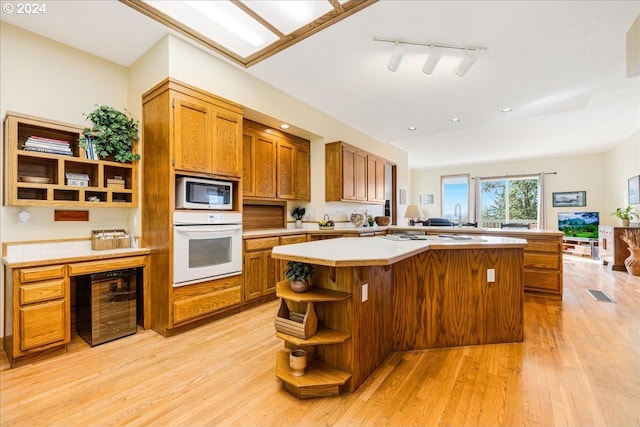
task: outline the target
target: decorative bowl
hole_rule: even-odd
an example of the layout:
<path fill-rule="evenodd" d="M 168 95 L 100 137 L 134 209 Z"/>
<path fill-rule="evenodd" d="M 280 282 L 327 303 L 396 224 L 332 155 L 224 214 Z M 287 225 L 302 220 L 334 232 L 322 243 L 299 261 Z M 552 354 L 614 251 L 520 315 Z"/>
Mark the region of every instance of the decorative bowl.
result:
<path fill-rule="evenodd" d="M 377 225 L 380 226 L 387 226 L 390 224 L 390 220 L 391 218 L 387 216 L 376 216 L 374 219 Z"/>

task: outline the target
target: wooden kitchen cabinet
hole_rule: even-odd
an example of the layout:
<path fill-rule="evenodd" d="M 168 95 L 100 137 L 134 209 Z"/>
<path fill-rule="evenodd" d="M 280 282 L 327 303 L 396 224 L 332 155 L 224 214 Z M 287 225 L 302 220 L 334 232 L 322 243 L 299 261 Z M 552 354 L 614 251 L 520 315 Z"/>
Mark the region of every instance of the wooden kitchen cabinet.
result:
<path fill-rule="evenodd" d="M 384 160 L 343 142 L 339 141 L 325 145 L 325 201 L 342 201 L 384 204 L 384 170 L 385 164 Z"/>
<path fill-rule="evenodd" d="M 282 262 L 271 257 L 271 251 L 275 246 L 306 242 L 307 238 L 306 234 L 252 238 L 244 238 L 244 245 L 243 271 L 244 277 L 244 297 L 246 301 L 269 295 L 275 295 L 276 283 L 284 279 L 284 271 L 286 268 L 286 262 Z"/>
<path fill-rule="evenodd" d="M 84 150 L 77 142 L 82 134 L 82 127 L 46 119 L 15 113 L 7 113 L 4 124 L 5 164 L 5 181 L 4 204 L 12 206 L 106 207 L 137 207 L 137 162 L 125 163 L 103 160 L 88 160 Z M 26 151 L 25 146 L 26 140 L 34 140 L 40 138 L 54 139 L 68 144 L 70 155 L 36 151 Z M 68 185 L 67 173 L 87 175 L 89 179 L 86 187 Z M 122 181 L 122 186 L 114 187 L 108 181 L 117 177 Z M 47 148 L 40 148 L 44 151 L 52 151 Z"/>
<path fill-rule="evenodd" d="M 367 157 L 367 201 L 375 203 L 385 203 L 385 160 L 370 154 Z"/>
<path fill-rule="evenodd" d="M 310 142 L 306 140 L 267 127 L 264 125 L 245 119 L 243 133 L 243 167 L 244 173 L 243 196 L 247 198 L 285 200 L 310 200 Z"/>
<path fill-rule="evenodd" d="M 130 268 L 142 268 L 146 267 L 148 249 L 140 249 L 122 256 L 110 254 L 106 257 L 83 256 L 66 258 L 64 263 L 53 263 L 54 260 L 25 262 L 26 266 L 10 263 L 5 264 L 5 314 L 4 346 L 9 362 L 12 366 L 55 351 L 63 351 L 71 339 L 72 331 L 72 300 L 71 295 L 74 288 L 72 281 L 75 277 Z M 146 278 L 143 277 L 142 298 L 138 300 L 141 311 L 139 318 L 143 327 L 149 327 L 150 319 L 145 310 L 148 311 Z"/>
<path fill-rule="evenodd" d="M 152 249 L 152 254 L 149 258 L 151 290 L 151 327 L 165 337 L 206 319 L 235 310 L 242 302 L 243 275 L 174 288 L 172 284 L 174 255 L 173 250 L 173 213 L 175 209 L 175 180 L 182 176 L 194 176 L 231 182 L 233 190 L 232 211 L 242 211 L 243 165 L 243 108 L 239 105 L 182 82 L 167 78 L 146 92 L 142 97 L 144 146 L 149 155 L 144 157 L 142 178 L 144 191 L 142 195 L 142 246 Z"/>
<path fill-rule="evenodd" d="M 279 237 L 275 236 L 273 237 L 253 238 L 244 240 L 244 257 L 243 262 L 244 284 L 244 297 L 246 301 L 258 298 L 266 295 L 275 293 L 275 284 L 278 276 L 277 269 L 277 261 L 271 257 L 271 252 L 272 248 L 279 245 Z"/>
<path fill-rule="evenodd" d="M 175 169 L 191 172 L 210 173 L 212 169 L 212 155 L 211 150 L 212 130 L 210 104 L 179 93 L 173 93 L 173 100 L 175 135 L 174 163 Z"/>
<path fill-rule="evenodd" d="M 68 282 L 65 265 L 53 265 L 55 266 L 38 267 L 12 270 L 11 274 L 7 274 L 7 296 L 13 294 L 13 301 L 7 300 L 8 310 L 14 314 L 12 321 L 16 323 L 14 329 L 5 331 L 9 334 L 7 353 L 10 360 L 53 347 L 64 345 L 70 341 L 70 316 L 69 307 L 70 303 Z"/>
<path fill-rule="evenodd" d="M 246 129 L 243 133 L 243 197 L 272 198 L 276 198 L 276 139 L 260 132 L 254 132 Z"/>
<path fill-rule="evenodd" d="M 198 91 L 193 88 L 171 82 L 165 88 L 168 92 L 169 101 L 173 110 L 174 137 L 173 141 L 174 155 L 172 161 L 174 168 L 177 172 L 186 173 L 209 174 L 218 176 L 240 178 L 242 173 L 242 111 L 241 107 L 205 93 Z M 171 113 L 167 111 L 155 111 L 156 114 L 167 115 L 166 120 Z"/>

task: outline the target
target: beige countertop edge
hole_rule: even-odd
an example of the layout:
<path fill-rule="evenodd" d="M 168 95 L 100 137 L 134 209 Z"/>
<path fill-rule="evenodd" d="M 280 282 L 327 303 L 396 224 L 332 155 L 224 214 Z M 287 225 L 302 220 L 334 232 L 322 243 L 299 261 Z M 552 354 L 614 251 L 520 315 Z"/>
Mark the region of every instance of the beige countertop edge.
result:
<path fill-rule="evenodd" d="M 540 235 L 564 236 L 564 233 L 556 230 L 542 229 L 529 229 L 507 228 L 488 228 L 464 227 L 448 227 L 426 226 L 390 226 L 386 228 L 391 231 L 430 231 L 445 232 L 449 233 L 453 232 L 457 234 L 507 234 Z"/>
<path fill-rule="evenodd" d="M 274 247 L 272 251 L 272 258 L 310 263 L 310 264 L 334 267 L 381 266 L 388 266 L 428 250 L 492 249 L 515 248 L 524 248 L 527 244 L 525 239 L 489 237 L 492 241 L 477 242 L 457 241 L 453 242 L 413 241 L 403 249 L 405 243 L 386 240 L 385 245 L 397 245 L 396 249 L 385 256 L 375 255 L 377 247 L 372 247 L 371 243 L 361 238 L 342 238 Z M 351 245 L 342 254 L 337 249 L 332 256 L 322 255 L 322 251 L 318 251 L 313 247 L 325 248 L 329 245 L 337 245 L 336 248 L 345 247 L 349 244 L 353 244 L 353 240 L 361 242 L 363 251 L 369 251 L 369 255 L 358 257 L 351 254 L 357 253 Z M 283 251 L 288 253 L 279 253 Z"/>
<path fill-rule="evenodd" d="M 375 227 L 345 228 L 335 228 L 331 230 L 321 230 L 316 228 L 286 229 L 275 229 L 253 230 L 243 231 L 243 238 L 266 237 L 286 235 L 307 234 L 334 234 L 338 233 L 345 234 L 355 234 L 372 233 L 381 231 L 385 231 L 390 227 L 384 226 L 385 227 L 379 226 Z"/>
<path fill-rule="evenodd" d="M 507 234 L 537 235 L 564 236 L 564 233 L 555 230 L 543 229 L 519 229 L 487 228 L 465 227 L 397 226 L 389 226 L 362 227 L 356 228 L 335 228 L 332 230 L 322 230 L 315 228 L 287 229 L 277 229 L 249 230 L 243 232 L 243 238 L 265 237 L 286 235 L 305 234 L 333 234 L 337 233 L 350 234 L 358 234 L 380 232 L 378 231 L 414 232 L 437 231 L 435 232 L 462 234 L 484 234 L 493 235 Z"/>
<path fill-rule="evenodd" d="M 127 249 L 119 249 L 99 251 L 91 251 L 87 253 L 75 254 L 64 254 L 58 257 L 37 258 L 17 257 L 3 257 L 2 261 L 6 268 L 21 268 L 70 263 L 77 262 L 94 261 L 106 259 L 110 259 L 150 254 L 152 250 L 145 248 L 131 248 Z"/>

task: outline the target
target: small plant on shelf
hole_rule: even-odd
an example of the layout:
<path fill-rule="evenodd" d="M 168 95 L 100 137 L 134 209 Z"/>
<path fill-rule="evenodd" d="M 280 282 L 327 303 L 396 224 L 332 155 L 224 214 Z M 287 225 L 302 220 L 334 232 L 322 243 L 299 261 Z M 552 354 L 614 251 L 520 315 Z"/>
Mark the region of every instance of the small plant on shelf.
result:
<path fill-rule="evenodd" d="M 284 276 L 289 280 L 291 288 L 294 292 L 306 292 L 310 286 L 309 280 L 314 271 L 314 265 L 296 261 L 288 261 Z"/>
<path fill-rule="evenodd" d="M 140 155 L 133 153 L 133 142 L 138 139 L 139 124 L 125 108 L 124 113 L 117 110 L 111 107 L 103 105 L 99 107 L 89 114 L 85 114 L 87 120 L 90 120 L 93 124 L 92 128 L 85 128 L 79 141 L 82 148 L 93 154 L 92 158 L 99 158 L 103 159 L 112 156 L 117 162 L 125 163 L 140 159 Z"/>
<path fill-rule="evenodd" d="M 616 211 L 610 215 L 615 216 L 621 220 L 625 226 L 628 226 L 630 220 L 634 218 L 638 218 L 638 214 L 634 211 L 632 206 L 628 206 L 625 208 L 617 208 Z"/>

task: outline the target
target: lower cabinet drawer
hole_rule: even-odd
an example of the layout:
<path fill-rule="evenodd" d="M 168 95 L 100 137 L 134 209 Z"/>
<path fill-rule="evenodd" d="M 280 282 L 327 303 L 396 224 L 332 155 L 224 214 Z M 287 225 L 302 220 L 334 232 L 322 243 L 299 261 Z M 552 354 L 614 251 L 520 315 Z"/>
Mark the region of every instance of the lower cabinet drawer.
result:
<path fill-rule="evenodd" d="M 19 272 L 19 279 L 21 283 L 23 283 L 63 277 L 65 275 L 65 271 L 66 265 L 56 265 L 54 266 L 40 267 L 20 269 Z"/>
<path fill-rule="evenodd" d="M 46 301 L 56 299 L 64 298 L 64 291 L 65 279 L 59 279 L 57 280 L 45 281 L 22 285 L 20 287 L 20 304 L 23 305 Z"/>
<path fill-rule="evenodd" d="M 196 318 L 219 310 L 232 305 L 238 304 L 242 301 L 241 286 L 214 291 L 210 293 L 196 296 L 186 299 L 174 302 L 174 323 L 178 323 Z"/>
<path fill-rule="evenodd" d="M 179 323 L 194 319 L 220 310 L 227 307 L 242 303 L 242 291 L 243 275 L 232 276 L 201 283 L 174 288 L 173 319 L 173 323 Z"/>
<path fill-rule="evenodd" d="M 21 350 L 24 351 L 52 344 L 66 342 L 65 304 L 65 300 L 60 300 L 39 304 L 35 304 L 20 308 L 20 334 Z"/>
<path fill-rule="evenodd" d="M 561 255 L 555 254 L 549 254 L 529 252 L 525 252 L 524 257 L 524 264 L 525 268 L 527 267 L 554 270 L 558 270 L 562 261 Z"/>
<path fill-rule="evenodd" d="M 529 271 L 525 270 L 524 275 L 524 286 L 525 290 L 530 290 L 534 291 L 536 290 L 553 293 L 560 295 L 562 296 L 561 273 L 557 273 L 536 271 Z"/>

